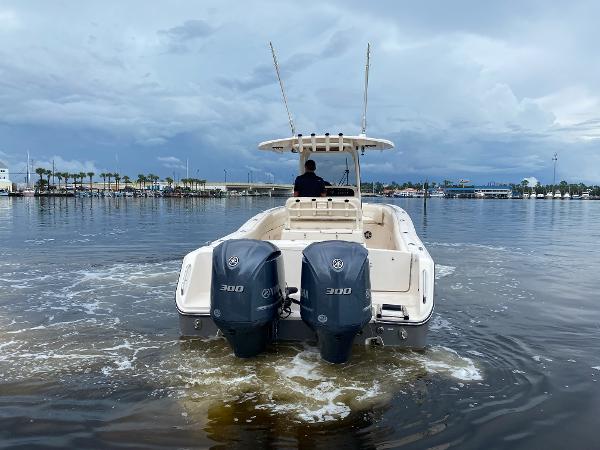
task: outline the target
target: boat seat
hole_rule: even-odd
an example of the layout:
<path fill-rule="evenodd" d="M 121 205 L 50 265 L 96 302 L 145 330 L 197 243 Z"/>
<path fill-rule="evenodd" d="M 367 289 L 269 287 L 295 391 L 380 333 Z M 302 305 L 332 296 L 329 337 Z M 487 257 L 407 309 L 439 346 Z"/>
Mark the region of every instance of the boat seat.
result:
<path fill-rule="evenodd" d="M 362 225 L 362 213 L 360 200 L 352 197 L 348 198 L 344 197 L 320 197 L 316 198 L 306 197 L 294 197 L 287 200 L 285 205 L 287 214 L 286 224 L 284 228 L 287 230 L 314 230 L 331 229 L 360 230 Z"/>

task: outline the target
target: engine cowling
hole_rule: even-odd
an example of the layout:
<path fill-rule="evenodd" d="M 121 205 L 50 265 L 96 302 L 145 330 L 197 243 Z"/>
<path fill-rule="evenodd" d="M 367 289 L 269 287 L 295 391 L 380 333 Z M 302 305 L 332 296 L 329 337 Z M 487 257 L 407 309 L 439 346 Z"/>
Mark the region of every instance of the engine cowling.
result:
<path fill-rule="evenodd" d="M 354 338 L 372 318 L 368 252 L 363 246 L 357 243 L 341 241 L 324 241 L 309 245 L 303 252 L 301 283 L 301 318 L 316 332 L 322 359 L 334 363 L 344 363 L 350 358 Z"/>
<path fill-rule="evenodd" d="M 245 358 L 254 356 L 262 352 L 274 336 L 278 314 L 278 308 L 282 301 L 285 284 L 284 278 L 283 261 L 280 250 L 272 243 L 249 239 L 232 239 L 223 242 L 213 249 L 211 293 L 211 306 L 210 313 L 213 320 L 230 344 L 236 356 Z"/>

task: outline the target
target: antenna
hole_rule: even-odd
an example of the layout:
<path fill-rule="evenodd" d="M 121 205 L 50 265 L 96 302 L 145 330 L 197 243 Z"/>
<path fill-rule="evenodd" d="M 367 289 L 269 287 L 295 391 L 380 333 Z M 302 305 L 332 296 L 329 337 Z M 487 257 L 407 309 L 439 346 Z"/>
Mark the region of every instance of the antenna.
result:
<path fill-rule="evenodd" d="M 282 94 L 283 99 L 287 113 L 290 127 L 291 128 L 292 136 L 296 136 L 296 131 L 292 116 L 289 109 L 284 87 L 283 82 L 281 78 L 278 64 L 275 52 L 273 46 L 271 42 L 269 42 L 273 58 L 275 68 L 277 76 L 280 86 Z"/>
<path fill-rule="evenodd" d="M 370 64 L 370 43 L 368 43 L 367 48 L 366 60 L 365 73 L 365 77 L 363 105 L 363 110 L 361 130 L 361 135 L 364 136 L 366 135 L 366 128 L 367 124 L 366 117 L 367 111 L 368 89 L 368 80 Z"/>

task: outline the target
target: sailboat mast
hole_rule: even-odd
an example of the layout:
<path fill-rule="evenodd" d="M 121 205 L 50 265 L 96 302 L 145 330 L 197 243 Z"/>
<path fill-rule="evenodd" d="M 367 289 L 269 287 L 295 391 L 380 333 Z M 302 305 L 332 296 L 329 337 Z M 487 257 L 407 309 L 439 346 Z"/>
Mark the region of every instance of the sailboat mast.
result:
<path fill-rule="evenodd" d="M 30 187 L 30 155 L 28 150 L 27 153 L 27 168 L 26 179 L 27 187 Z"/>

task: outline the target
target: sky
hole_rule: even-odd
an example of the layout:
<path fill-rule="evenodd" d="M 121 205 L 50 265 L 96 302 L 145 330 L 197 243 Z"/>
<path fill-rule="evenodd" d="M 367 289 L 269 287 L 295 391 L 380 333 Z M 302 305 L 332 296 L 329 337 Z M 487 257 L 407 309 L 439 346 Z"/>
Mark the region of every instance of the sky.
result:
<path fill-rule="evenodd" d="M 0 158 L 14 173 L 24 171 L 27 150 L 37 166 L 55 167 L 61 171 L 117 172 L 134 177 L 141 173 L 184 178 L 188 161 L 189 176 L 215 181 L 230 180 L 246 181 L 250 171 L 255 181 L 291 182 L 298 167 L 294 157 L 260 153 L 256 144 L 263 141 L 291 135 L 269 49 L 270 40 L 276 49 L 297 133 L 359 134 L 361 120 L 366 44 L 372 43 L 367 135 L 393 140 L 394 152 L 370 152 L 361 160 L 363 180 L 407 181 L 468 179 L 478 183 L 517 182 L 529 176 L 551 184 L 554 152 L 558 154 L 557 180 L 600 184 L 600 58 L 598 53 L 600 2 L 594 1 L 426 1 L 412 2 L 382 1 L 200 1 L 58 1 L 0 0 Z"/>

